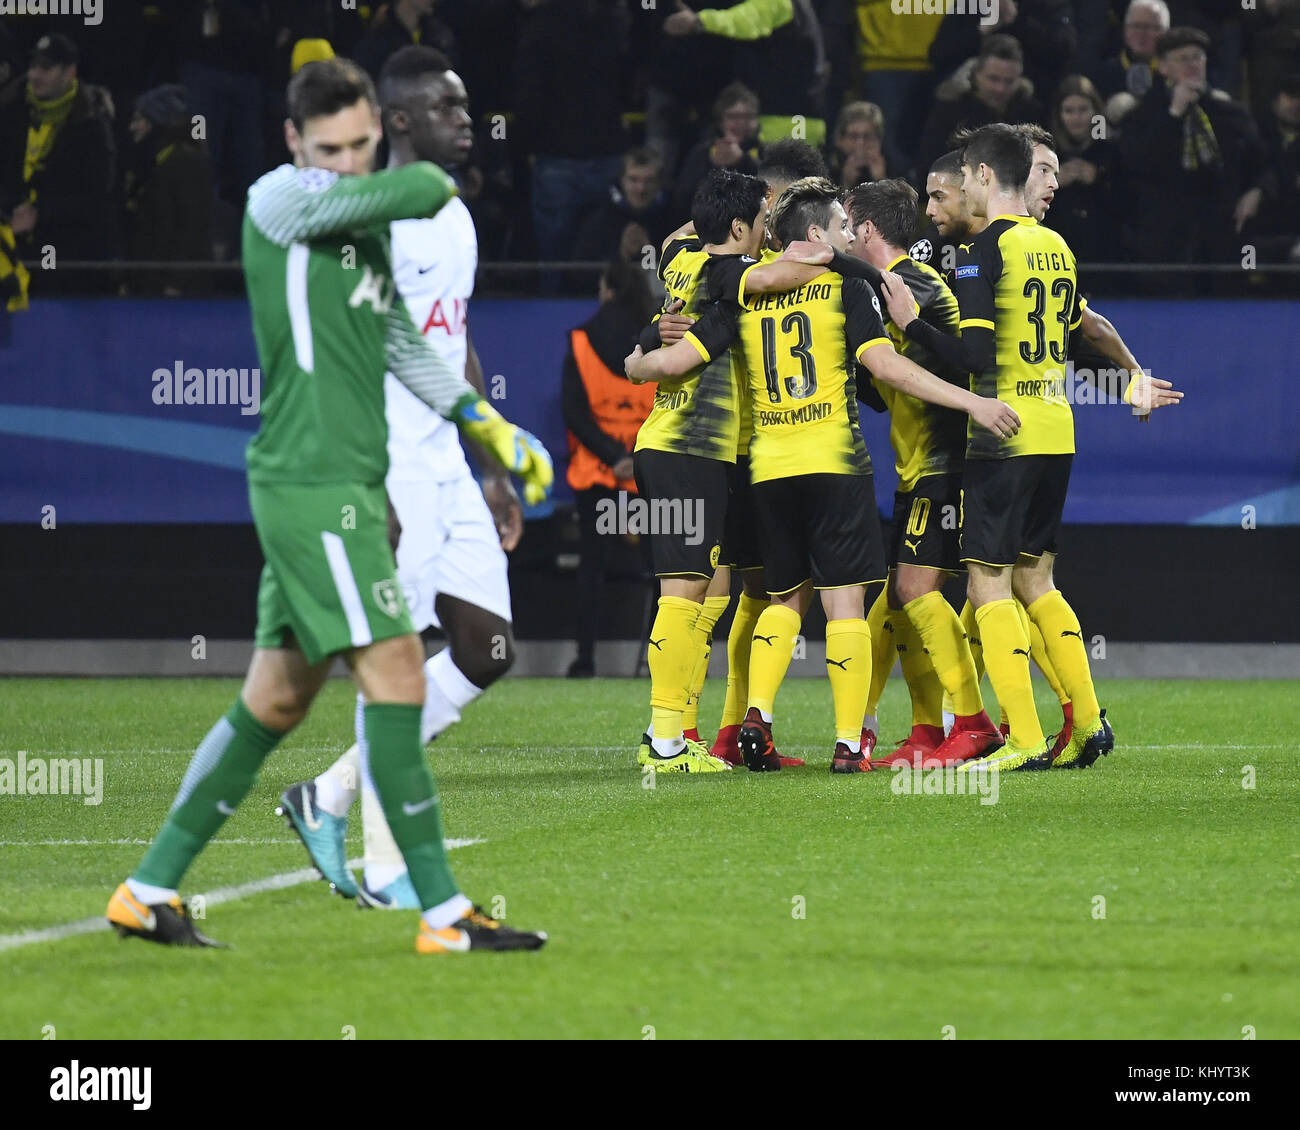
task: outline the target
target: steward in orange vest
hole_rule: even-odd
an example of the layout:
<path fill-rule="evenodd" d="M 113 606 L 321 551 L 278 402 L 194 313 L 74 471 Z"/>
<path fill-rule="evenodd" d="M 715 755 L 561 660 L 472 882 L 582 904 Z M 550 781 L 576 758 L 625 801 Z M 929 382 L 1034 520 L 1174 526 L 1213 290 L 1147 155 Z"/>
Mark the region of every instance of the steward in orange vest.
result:
<path fill-rule="evenodd" d="M 568 430 L 570 457 L 566 481 L 576 492 L 597 486 L 636 492 L 632 478 L 617 478 L 611 467 L 631 454 L 640 427 L 653 408 L 655 385 L 634 385 L 623 373 L 623 359 L 635 346 L 637 326 L 632 328 L 632 337 L 626 338 L 625 326 L 612 324 L 625 321 L 613 314 L 621 308 L 606 303 L 588 323 L 570 332 L 570 347 L 564 363 L 563 410 Z"/>

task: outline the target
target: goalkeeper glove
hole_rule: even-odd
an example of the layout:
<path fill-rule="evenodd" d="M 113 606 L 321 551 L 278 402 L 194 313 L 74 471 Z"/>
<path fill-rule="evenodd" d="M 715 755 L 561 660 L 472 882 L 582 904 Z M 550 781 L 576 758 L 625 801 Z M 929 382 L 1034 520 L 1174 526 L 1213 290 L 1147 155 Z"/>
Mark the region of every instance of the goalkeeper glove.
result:
<path fill-rule="evenodd" d="M 488 402 L 476 395 L 466 395 L 455 405 L 451 418 L 462 433 L 482 446 L 508 471 L 520 477 L 524 485 L 524 500 L 530 504 L 537 504 L 547 496 L 554 477 L 552 460 L 541 441 L 530 433 L 508 422 Z"/>

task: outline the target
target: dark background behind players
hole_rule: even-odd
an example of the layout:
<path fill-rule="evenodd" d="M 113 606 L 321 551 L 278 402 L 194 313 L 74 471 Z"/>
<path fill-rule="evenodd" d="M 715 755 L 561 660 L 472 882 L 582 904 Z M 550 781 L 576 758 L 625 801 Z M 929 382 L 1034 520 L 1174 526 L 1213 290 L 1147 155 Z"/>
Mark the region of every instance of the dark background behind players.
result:
<path fill-rule="evenodd" d="M 1111 146 L 1127 146 L 1137 159 L 1115 163 L 1109 197 L 1143 208 L 1168 190 L 1177 201 L 1148 240 L 1130 230 L 1128 245 L 1099 247 L 1099 258 L 1168 256 L 1190 262 L 1223 261 L 1227 244 L 1259 240 L 1263 260 L 1284 260 L 1300 238 L 1292 197 L 1293 96 L 1300 69 L 1300 3 L 1263 0 L 1251 11 L 1209 0 L 1022 0 L 1003 0 L 997 23 L 986 28 L 964 16 L 894 15 L 887 0 L 803 0 L 786 8 L 767 0 L 717 0 L 688 18 L 678 4 L 611 4 L 588 0 L 397 0 L 351 11 L 327 0 L 201 0 L 177 6 L 118 0 L 94 27 L 65 17 L 13 16 L 0 25 L 0 133 L 24 144 L 31 49 L 43 35 L 66 36 L 77 54 L 77 80 L 103 122 L 116 154 L 109 191 L 97 193 L 98 220 L 65 247 L 90 260 L 139 255 L 127 209 L 131 107 L 146 90 L 180 82 L 190 114 L 200 114 L 213 177 L 211 236 L 213 256 L 233 260 L 244 189 L 251 179 L 283 160 L 281 94 L 294 60 L 322 51 L 360 55 L 372 67 L 413 36 L 442 44 L 472 93 L 477 144 L 460 186 L 480 228 L 484 261 L 603 260 L 614 249 L 592 235 L 594 213 L 607 212 L 623 154 L 643 144 L 660 155 L 659 187 L 677 198 L 665 221 L 671 227 L 686 217 L 682 203 L 705 170 L 719 163 L 746 169 L 763 144 L 792 133 L 836 151 L 832 138 L 818 135 L 852 102 L 866 100 L 881 110 L 886 175 L 906 175 L 918 188 L 942 132 L 964 120 L 1051 120 L 1067 76 L 1092 76 L 1105 103 L 1104 135 L 1088 163 L 1106 170 Z M 1146 151 L 1147 122 L 1141 113 L 1129 125 L 1118 112 L 1168 89 L 1153 59 L 1155 42 L 1168 26 L 1205 30 L 1210 114 L 1235 113 L 1220 162 L 1189 173 Z M 1228 201 L 1230 242 L 1181 207 L 1193 184 L 1210 189 L 1217 215 Z M 1096 217 L 1094 185 L 1081 181 L 1063 186 L 1064 199 L 1047 221 Z M 2 220 L 30 225 L 13 176 L 22 164 L 10 157 Z M 760 8 L 772 26 L 751 41 L 723 31 Z M 487 281 L 512 292 L 537 292 L 537 271 L 529 275 L 490 275 Z M 754 98 L 717 107 L 719 92 L 743 80 Z M 185 228 L 204 227 L 203 202 L 192 193 L 194 214 L 180 219 Z M 91 285 L 84 275 L 60 280 L 64 288 Z M 32 296 L 48 292 L 54 279 L 37 278 Z M 1267 138 L 1263 159 L 1250 140 L 1253 132 Z M 572 284 L 591 286 L 595 265 Z M 1241 196 L 1259 188 L 1241 217 Z"/>

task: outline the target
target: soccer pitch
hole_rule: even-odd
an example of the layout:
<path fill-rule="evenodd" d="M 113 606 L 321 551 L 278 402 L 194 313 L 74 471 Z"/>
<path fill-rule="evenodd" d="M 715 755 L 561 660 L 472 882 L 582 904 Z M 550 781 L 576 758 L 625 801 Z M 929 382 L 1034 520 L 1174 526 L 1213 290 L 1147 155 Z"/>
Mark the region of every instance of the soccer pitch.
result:
<path fill-rule="evenodd" d="M 81 796 L 0 796 L 0 1038 L 38 1039 L 52 1025 L 58 1038 L 842 1038 L 1129 1038 L 1272 1039 L 1300 1037 L 1298 856 L 1300 702 L 1293 683 L 1101 680 L 1097 689 L 1117 732 L 1117 751 L 1089 771 L 1002 775 L 993 805 L 974 795 L 902 795 L 891 773 L 830 776 L 831 697 L 825 680 L 788 680 L 778 698 L 777 743 L 810 766 L 774 774 L 663 775 L 647 789 L 633 759 L 648 712 L 645 682 L 505 679 L 431 748 L 454 870 L 467 894 L 511 924 L 549 931 L 541 952 L 418 958 L 415 912 L 362 912 L 305 875 L 307 854 L 273 810 L 283 787 L 321 772 L 349 742 L 354 701 L 349 683 L 330 682 L 308 720 L 268 761 L 254 790 L 187 876 L 183 895 L 223 891 L 199 926 L 232 950 L 175 950 L 98 931 L 31 941 L 25 934 L 96 918 L 162 821 L 195 745 L 237 692 L 237 680 L 9 680 L 2 685 L 0 757 L 103 759 L 102 804 Z M 886 740 L 902 737 L 910 722 L 903 683 L 892 680 L 880 710 Z M 724 687 L 707 684 L 700 728 L 716 722 Z M 1041 718 L 1052 729 L 1060 712 L 1045 684 L 1036 681 Z M 361 856 L 360 817 L 355 809 L 348 854 Z"/>

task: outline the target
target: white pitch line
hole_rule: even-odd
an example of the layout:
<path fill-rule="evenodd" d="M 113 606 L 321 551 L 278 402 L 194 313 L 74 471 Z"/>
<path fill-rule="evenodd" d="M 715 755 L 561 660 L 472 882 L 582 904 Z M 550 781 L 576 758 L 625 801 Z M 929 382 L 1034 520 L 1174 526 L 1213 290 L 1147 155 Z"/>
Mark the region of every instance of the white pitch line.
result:
<path fill-rule="evenodd" d="M 218 905 L 263 892 L 279 890 L 320 880 L 320 873 L 313 867 L 277 875 L 236 885 L 218 888 L 202 896 L 208 906 Z M 110 926 L 103 915 L 39 930 L 30 930 L 8 935 L 0 935 L 0 952 L 46 941 L 57 941 L 65 938 L 108 930 Z M 484 843 L 484 839 L 451 839 L 443 841 L 447 850 Z M 365 861 L 361 858 L 347 860 L 348 869 L 360 867 Z"/>
<path fill-rule="evenodd" d="M 0 841 L 0 847 L 61 846 L 106 846 L 129 845 L 146 846 L 153 843 L 152 839 L 132 838 L 98 840 L 80 839 L 57 839 L 37 841 Z M 247 845 L 260 846 L 280 844 L 296 844 L 302 842 L 295 838 L 231 838 L 209 840 L 210 845 Z"/>

